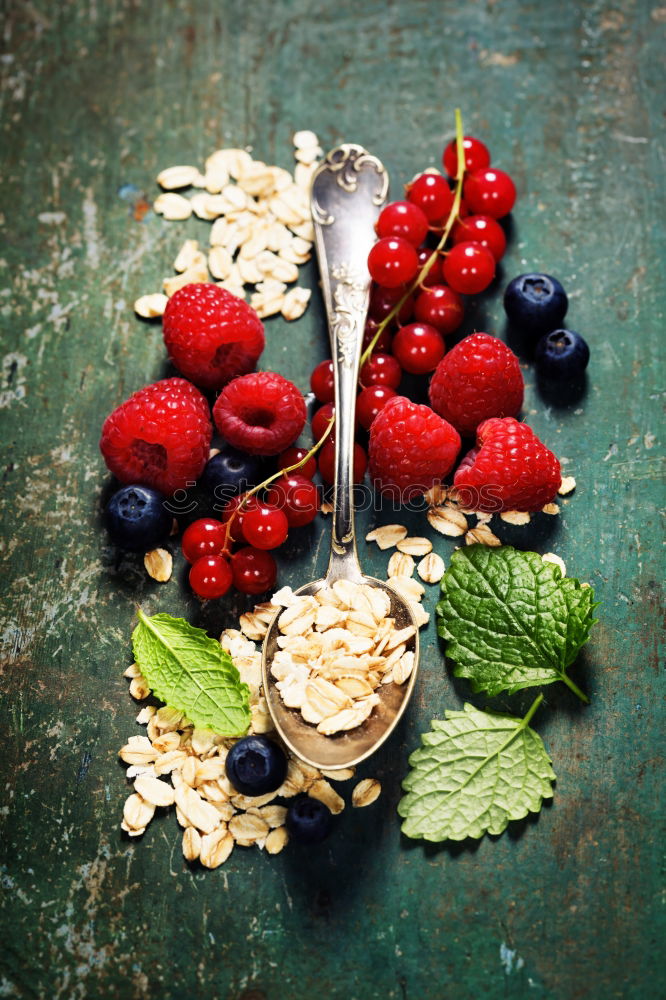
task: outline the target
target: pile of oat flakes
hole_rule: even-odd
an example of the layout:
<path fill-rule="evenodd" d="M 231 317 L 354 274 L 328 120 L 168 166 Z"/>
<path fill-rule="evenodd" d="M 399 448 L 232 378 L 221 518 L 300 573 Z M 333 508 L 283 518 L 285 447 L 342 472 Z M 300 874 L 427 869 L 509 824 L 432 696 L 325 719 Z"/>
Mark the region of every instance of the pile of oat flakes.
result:
<path fill-rule="evenodd" d="M 157 182 L 163 190 L 153 204 L 154 211 L 169 221 L 184 221 L 193 216 L 212 223 L 208 248 L 202 248 L 197 240 L 186 239 L 173 264 L 176 275 L 164 278 L 162 291 L 141 296 L 134 304 L 135 312 L 143 318 L 156 318 L 163 314 L 169 297 L 186 284 L 212 281 L 245 300 L 248 285 L 251 289 L 249 302 L 261 318 L 280 313 L 287 320 L 295 320 L 303 314 L 311 296 L 311 289 L 300 286 L 287 287 L 297 281 L 300 267 L 310 259 L 314 232 L 310 211 L 309 193 L 312 176 L 323 154 L 317 136 L 311 130 L 300 130 L 293 135 L 296 164 L 293 176 L 288 170 L 254 159 L 246 149 L 231 148 L 217 149 L 206 159 L 204 171 L 188 164 L 169 167 L 159 173 Z M 189 198 L 182 193 L 186 188 L 194 191 Z"/>

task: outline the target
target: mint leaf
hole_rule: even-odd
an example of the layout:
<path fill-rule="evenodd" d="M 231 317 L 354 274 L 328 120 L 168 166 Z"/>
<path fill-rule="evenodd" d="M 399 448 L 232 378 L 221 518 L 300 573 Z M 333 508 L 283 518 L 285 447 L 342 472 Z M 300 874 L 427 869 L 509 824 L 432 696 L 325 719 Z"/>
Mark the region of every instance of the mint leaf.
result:
<path fill-rule="evenodd" d="M 249 687 L 240 681 L 240 676 L 229 654 L 202 630 L 190 625 L 187 621 L 162 613 L 148 618 L 139 608 L 139 622 L 132 635 L 133 649 L 136 662 L 154 694 L 168 705 L 182 712 L 198 727 L 208 729 L 224 736 L 243 735 L 250 724 Z"/>
<path fill-rule="evenodd" d="M 596 622 L 592 612 L 596 606 L 592 589 L 581 585 L 578 580 L 562 577 L 559 568 L 542 560 L 537 553 L 519 551 L 509 546 L 494 548 L 474 545 L 455 552 L 442 581 L 442 597 L 437 606 L 439 634 L 447 640 L 446 653 L 455 662 L 454 675 L 470 679 L 474 691 L 485 691 L 492 696 L 506 690 L 512 693 L 528 687 L 562 681 L 584 701 L 589 700 L 566 673 L 581 648 L 588 640 L 591 628 Z"/>
<path fill-rule="evenodd" d="M 500 834 L 511 820 L 521 819 L 530 812 L 539 812 L 543 799 L 552 797 L 552 783 L 556 777 L 541 738 L 527 725 L 544 696 L 539 695 L 523 719 L 483 712 L 466 703 L 463 711 L 446 711 L 446 721 L 432 720 L 432 731 L 422 735 L 422 747 L 411 754 L 409 760 L 412 770 L 402 784 L 406 793 L 398 805 L 399 816 L 403 817 L 402 832 L 409 837 L 435 841 L 480 838 L 485 833 Z"/>

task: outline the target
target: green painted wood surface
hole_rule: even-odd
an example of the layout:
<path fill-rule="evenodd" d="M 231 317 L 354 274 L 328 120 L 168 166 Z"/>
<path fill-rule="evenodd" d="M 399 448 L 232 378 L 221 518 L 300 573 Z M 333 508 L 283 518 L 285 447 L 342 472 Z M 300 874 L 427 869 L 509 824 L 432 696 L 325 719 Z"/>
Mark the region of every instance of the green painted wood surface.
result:
<path fill-rule="evenodd" d="M 643 0 L 540 3 L 531 0 L 317 3 L 312 0 L 167 3 L 24 0 L 5 10 L 3 80 L 2 418 L 4 639 L 2 792 L 3 918 L 0 996 L 35 998 L 213 998 L 239 1000 L 506 998 L 651 998 L 663 995 L 660 800 L 663 734 L 658 668 L 660 557 L 659 531 L 663 320 L 662 136 L 665 7 Z M 591 582 L 602 600 L 601 622 L 574 675 L 593 698 L 585 709 L 565 690 L 549 689 L 537 722 L 559 776 L 553 804 L 498 839 L 440 848 L 402 841 L 395 810 L 407 755 L 432 716 L 462 704 L 470 689 L 449 679 L 432 626 L 427 634 L 417 697 L 395 740 L 360 772 L 381 777 L 385 791 L 373 808 L 344 812 L 335 835 L 320 849 L 269 856 L 238 848 L 224 868 L 211 873 L 183 864 L 174 814 L 157 817 L 140 843 L 124 840 L 118 827 L 127 786 L 116 750 L 138 728 L 124 678 L 134 605 L 186 614 L 215 631 L 234 622 L 242 601 L 199 609 L 183 588 L 182 565 L 166 587 L 147 581 L 139 560 L 107 548 L 97 512 L 107 478 L 96 448 L 101 420 L 123 397 L 166 371 L 159 327 L 143 324 L 131 312 L 135 296 L 158 288 L 184 236 L 206 233 L 204 223 L 168 224 L 150 214 L 137 222 L 118 190 L 129 183 L 154 197 L 156 171 L 175 162 L 199 162 L 218 145 L 251 145 L 258 157 L 290 167 L 292 130 L 313 127 L 327 148 L 340 140 L 359 140 L 385 160 L 395 192 L 417 170 L 437 162 L 459 104 L 469 132 L 483 138 L 517 181 L 519 198 L 501 281 L 469 312 L 465 327 L 502 332 L 501 283 L 529 267 L 557 274 L 571 292 L 570 322 L 593 347 L 588 392 L 577 404 L 561 409 L 540 398 L 529 372 L 525 415 L 579 480 L 560 517 L 502 533 L 506 541 L 562 555 L 571 573 Z M 265 360 L 306 387 L 309 369 L 327 350 L 322 311 L 317 302 L 295 328 L 271 319 Z M 323 523 L 292 542 L 280 557 L 282 581 L 311 579 L 324 561 L 327 528 Z M 387 559 L 361 549 L 368 569 L 381 574 Z M 445 555 L 453 544 L 438 536 L 435 547 Z"/>

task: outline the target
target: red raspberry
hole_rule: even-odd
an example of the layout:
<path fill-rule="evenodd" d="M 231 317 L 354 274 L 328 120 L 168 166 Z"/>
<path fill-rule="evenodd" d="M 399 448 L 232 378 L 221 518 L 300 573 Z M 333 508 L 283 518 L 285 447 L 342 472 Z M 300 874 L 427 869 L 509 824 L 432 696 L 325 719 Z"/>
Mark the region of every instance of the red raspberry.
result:
<path fill-rule="evenodd" d="M 436 414 L 427 406 L 414 403 L 401 395 L 388 401 L 371 424 L 369 446 L 370 478 L 383 493 L 390 494 L 402 503 L 425 492 L 446 476 L 453 466 L 461 444 L 459 434 L 451 425 Z"/>
<path fill-rule="evenodd" d="M 190 382 L 180 378 L 171 378 L 159 381 L 138 391 L 113 411 L 104 422 L 100 442 L 100 448 L 109 469 L 121 482 L 142 484 L 156 489 L 167 495 L 194 483 L 202 472 L 208 458 L 212 429 L 208 405 L 204 397 Z"/>
<path fill-rule="evenodd" d="M 267 371 L 242 376 L 235 379 L 223 389 L 213 408 L 214 421 L 221 435 L 230 445 L 249 454 L 270 455 L 278 454 L 292 444 L 302 431 L 306 418 L 306 408 L 303 395 L 294 384 L 279 374 Z"/>
<path fill-rule="evenodd" d="M 465 338 L 440 361 L 431 379 L 429 390 L 430 403 L 435 412 L 452 424 L 461 435 L 473 435 L 481 422 L 492 417 L 517 416 L 523 402 L 524 382 L 518 359 L 510 349 L 497 338 L 484 333 L 475 333 Z"/>
<path fill-rule="evenodd" d="M 555 496 L 561 482 L 560 463 L 554 454 L 539 440 L 530 427 L 510 417 L 486 419 L 477 429 L 477 446 L 464 457 L 454 477 L 454 484 L 465 507 L 488 512 L 499 512 L 507 510 L 538 511 Z"/>
<path fill-rule="evenodd" d="M 171 360 L 181 373 L 202 388 L 212 390 L 221 388 L 234 377 L 252 371 L 265 346 L 264 328 L 256 312 L 240 298 L 213 283 L 193 283 L 180 288 L 169 300 L 163 318 L 163 332 L 165 344 Z"/>

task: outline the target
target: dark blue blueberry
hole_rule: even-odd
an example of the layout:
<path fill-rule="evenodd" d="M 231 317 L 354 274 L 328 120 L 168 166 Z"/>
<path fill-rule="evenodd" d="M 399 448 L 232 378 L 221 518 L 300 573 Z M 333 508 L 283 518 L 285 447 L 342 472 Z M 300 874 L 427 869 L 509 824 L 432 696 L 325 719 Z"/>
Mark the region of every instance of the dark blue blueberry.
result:
<path fill-rule="evenodd" d="M 558 280 L 546 274 L 532 273 L 518 276 L 509 283 L 504 294 L 504 308 L 510 322 L 517 330 L 535 337 L 556 328 L 562 323 L 568 307 L 568 299 L 563 287 Z"/>
<path fill-rule="evenodd" d="M 129 485 L 123 487 L 113 494 L 105 510 L 106 525 L 112 541 L 120 548 L 131 551 L 148 551 L 169 535 L 173 520 L 172 514 L 165 505 L 165 497 L 157 491 L 138 485 Z"/>
<path fill-rule="evenodd" d="M 250 455 L 235 449 L 229 445 L 225 445 L 219 453 L 209 460 L 202 474 L 200 481 L 201 486 L 220 501 L 224 502 L 258 484 L 263 480 L 262 470 L 263 464 L 261 457 Z"/>
<path fill-rule="evenodd" d="M 259 796 L 278 789 L 285 779 L 287 770 L 287 759 L 281 747 L 263 735 L 252 735 L 237 741 L 228 752 L 226 759 L 226 775 L 233 786 L 242 794 L 250 796 Z"/>
<path fill-rule="evenodd" d="M 298 843 L 305 844 L 317 844 L 324 840 L 331 830 L 333 819 L 332 814 L 326 805 L 320 801 L 305 794 L 301 794 L 294 798 L 288 809 L 285 820 L 287 830 L 291 839 Z"/>
<path fill-rule="evenodd" d="M 589 348 L 585 340 L 576 331 L 565 329 L 557 329 L 545 335 L 538 341 L 535 351 L 535 367 L 538 375 L 543 378 L 557 380 L 572 380 L 580 377 L 588 365 L 590 353 Z"/>

